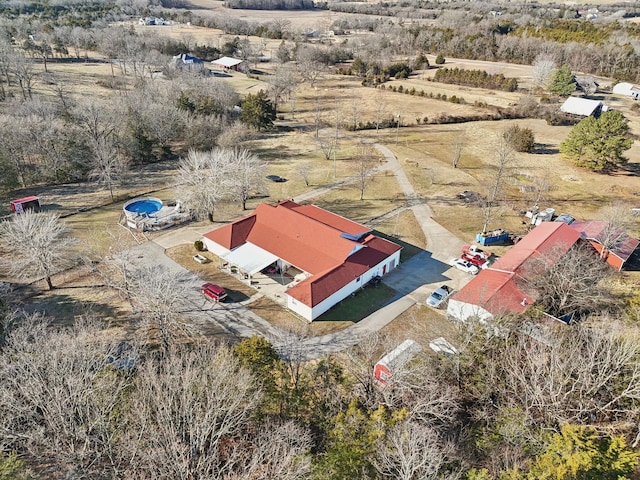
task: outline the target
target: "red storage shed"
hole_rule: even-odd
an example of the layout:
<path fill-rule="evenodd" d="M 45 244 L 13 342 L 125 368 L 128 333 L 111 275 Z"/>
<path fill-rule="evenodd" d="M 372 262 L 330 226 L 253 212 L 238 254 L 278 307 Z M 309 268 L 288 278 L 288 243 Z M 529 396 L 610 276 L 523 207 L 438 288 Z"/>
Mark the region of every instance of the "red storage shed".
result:
<path fill-rule="evenodd" d="M 11 210 L 16 213 L 22 213 L 27 210 L 32 210 L 36 212 L 40 210 L 40 204 L 38 196 L 29 196 L 20 199 L 14 200 L 10 202 Z"/>

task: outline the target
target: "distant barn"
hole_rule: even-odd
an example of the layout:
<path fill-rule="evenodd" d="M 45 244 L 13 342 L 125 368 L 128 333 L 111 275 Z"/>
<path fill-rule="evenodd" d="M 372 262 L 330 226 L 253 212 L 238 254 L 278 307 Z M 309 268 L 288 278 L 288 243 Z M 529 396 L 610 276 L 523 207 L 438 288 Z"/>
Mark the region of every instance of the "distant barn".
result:
<path fill-rule="evenodd" d="M 225 56 L 211 62 L 213 66 L 219 70 L 225 71 L 230 70 L 246 73 L 249 71 L 249 68 L 246 61 L 243 60 Z"/>
<path fill-rule="evenodd" d="M 609 107 L 603 104 L 601 101 L 588 99 L 572 96 L 567 99 L 560 108 L 562 112 L 574 115 L 588 117 L 588 116 L 599 117 L 601 113 L 608 111 Z"/>

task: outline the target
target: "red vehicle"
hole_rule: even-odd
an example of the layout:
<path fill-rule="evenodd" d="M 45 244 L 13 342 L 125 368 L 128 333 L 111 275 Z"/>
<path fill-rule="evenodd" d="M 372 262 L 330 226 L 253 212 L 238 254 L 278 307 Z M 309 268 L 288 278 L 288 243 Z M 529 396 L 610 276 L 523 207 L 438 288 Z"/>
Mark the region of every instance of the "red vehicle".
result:
<path fill-rule="evenodd" d="M 217 302 L 223 302 L 227 296 L 225 289 L 217 285 L 210 283 L 206 283 L 202 285 L 201 290 L 205 297 Z"/>
<path fill-rule="evenodd" d="M 492 254 L 490 252 L 483 250 L 476 245 L 466 245 L 462 247 L 462 253 L 472 257 L 478 257 L 482 259 L 487 260 L 491 257 Z"/>
<path fill-rule="evenodd" d="M 460 257 L 464 260 L 479 268 L 483 269 L 488 267 L 488 263 L 487 260 L 479 256 L 470 255 L 470 254 L 465 253 Z"/>

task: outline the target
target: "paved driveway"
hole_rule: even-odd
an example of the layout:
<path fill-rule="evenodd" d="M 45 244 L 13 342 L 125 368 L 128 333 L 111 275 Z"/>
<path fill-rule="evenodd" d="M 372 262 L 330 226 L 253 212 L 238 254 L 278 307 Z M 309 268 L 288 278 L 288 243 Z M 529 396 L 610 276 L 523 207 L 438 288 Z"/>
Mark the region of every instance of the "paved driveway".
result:
<path fill-rule="evenodd" d="M 133 248 L 132 265 L 161 265 L 172 271 L 185 274 L 187 278 L 185 284 L 180 286 L 186 293 L 181 306 L 184 317 L 209 335 L 231 336 L 240 339 L 257 335 L 270 337 L 278 333 L 267 321 L 255 314 L 244 305 L 240 303 L 217 303 L 207 300 L 202 294 L 200 290 L 203 280 L 165 255 L 165 250 L 160 244 L 153 241 L 149 241 Z"/>

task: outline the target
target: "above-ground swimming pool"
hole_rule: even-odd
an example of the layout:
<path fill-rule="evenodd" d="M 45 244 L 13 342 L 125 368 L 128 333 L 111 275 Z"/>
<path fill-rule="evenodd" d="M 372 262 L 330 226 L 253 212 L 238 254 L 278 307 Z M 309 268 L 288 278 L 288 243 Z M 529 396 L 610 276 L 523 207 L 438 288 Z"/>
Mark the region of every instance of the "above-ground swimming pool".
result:
<path fill-rule="evenodd" d="M 123 208 L 127 217 L 131 218 L 144 215 L 149 216 L 159 211 L 162 207 L 162 200 L 155 198 L 144 198 L 142 199 L 138 199 L 132 200 L 126 203 Z"/>

